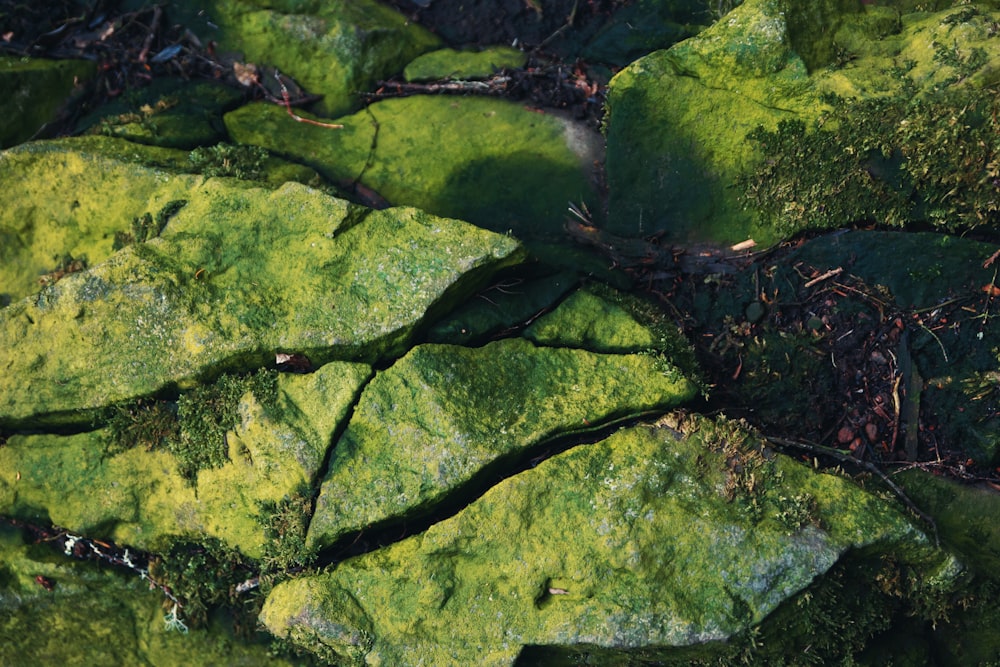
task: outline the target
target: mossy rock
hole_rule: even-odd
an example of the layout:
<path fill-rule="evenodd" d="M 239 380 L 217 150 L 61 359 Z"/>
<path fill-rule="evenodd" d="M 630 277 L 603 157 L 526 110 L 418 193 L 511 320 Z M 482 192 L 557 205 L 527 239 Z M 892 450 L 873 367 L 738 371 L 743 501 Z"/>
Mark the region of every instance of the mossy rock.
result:
<path fill-rule="evenodd" d="M 648 55 L 621 71 L 610 84 L 608 131 L 609 227 L 616 233 L 639 237 L 663 230 L 679 242 L 698 240 L 729 244 L 750 238 L 767 245 L 805 229 L 826 229 L 861 222 L 900 226 L 930 222 L 949 230 L 996 224 L 996 188 L 988 176 L 995 167 L 996 123 L 992 122 L 994 97 L 988 89 L 1000 79 L 993 64 L 1000 55 L 1000 40 L 993 39 L 996 13 L 973 5 L 934 13 L 902 11 L 849 0 L 804 3 L 791 0 L 747 0 L 711 28 L 665 51 Z"/>
<path fill-rule="evenodd" d="M 948 591 L 961 571 L 897 510 L 843 478 L 820 473 L 758 448 L 751 435 L 725 420 L 674 418 L 660 426 L 626 429 L 597 444 L 578 447 L 501 482 L 455 516 L 434 525 L 421 534 L 342 563 L 326 573 L 300 577 L 274 586 L 260 616 L 268 630 L 326 658 L 352 664 L 455 664 L 512 665 L 525 646 L 613 648 L 619 661 L 634 650 L 649 658 L 668 656 L 671 649 L 736 640 L 829 570 L 849 549 L 887 554 L 931 574 Z"/>
<path fill-rule="evenodd" d="M 404 79 L 411 82 L 431 81 L 446 79 L 485 79 L 502 69 L 515 69 L 523 66 L 527 60 L 527 54 L 517 49 L 509 47 L 494 47 L 476 51 L 458 51 L 454 49 L 442 49 L 423 54 L 407 65 L 403 72 Z"/>
<path fill-rule="evenodd" d="M 96 73 L 95 63 L 79 60 L 51 60 L 24 58 L 0 57 L 0 89 L 5 92 L 0 104 L 0 112 L 5 120 L 0 135 L 0 148 L 6 148 L 30 139 L 43 132 L 47 124 L 55 120 L 60 112 L 72 101 L 74 91 L 80 90 Z"/>
<path fill-rule="evenodd" d="M 163 594 L 132 573 L 89 562 L 73 561 L 56 553 L 47 545 L 30 543 L 22 533 L 5 525 L 0 527 L 0 641 L 4 648 L 4 659 L 20 665 L 37 666 L 58 664 L 108 666 L 127 664 L 170 665 L 179 663 L 190 664 L 290 665 L 294 663 L 273 654 L 264 637 L 249 639 L 235 635 L 231 621 L 214 617 L 208 631 L 196 630 L 186 633 L 166 632 Z M 41 577 L 53 588 L 47 591 L 36 577 Z"/>
<path fill-rule="evenodd" d="M 555 436 L 588 430 L 620 418 L 677 406 L 693 397 L 696 387 L 673 366 L 653 355 L 602 355 L 574 349 L 539 348 L 525 340 L 507 339 L 473 349 L 441 345 L 420 345 L 367 385 L 345 433 L 337 443 L 316 506 L 308 537 L 310 543 L 322 548 L 344 536 L 371 526 L 426 516 L 448 499 L 452 504 L 489 470 L 509 467 Z"/>
<path fill-rule="evenodd" d="M 192 152 L 138 144 L 114 138 L 94 136 L 27 143 L 4 152 L 0 167 L 0 177 L 9 185 L 4 195 L 5 206 L 0 211 L 0 307 L 34 293 L 66 273 L 104 262 L 148 216 L 149 225 L 163 226 L 178 202 L 187 201 L 205 181 L 193 171 L 213 176 L 242 176 L 278 186 L 291 179 L 311 184 L 321 181 L 308 167 L 289 164 L 252 147 L 246 149 L 223 145 Z M 245 163 L 249 151 L 257 150 L 250 165 Z"/>
<path fill-rule="evenodd" d="M 521 260 L 518 242 L 457 221 L 441 219 L 410 208 L 368 212 L 293 182 L 272 191 L 228 179 L 209 179 L 186 193 L 186 202 L 152 240 L 127 246 L 102 264 L 65 276 L 35 295 L 0 310 L 1 363 L 7 371 L 0 387 L 0 425 L 81 421 L 97 408 L 178 387 L 187 388 L 226 369 L 253 369 L 271 364 L 277 352 L 306 354 L 317 365 L 333 359 L 372 359 L 400 354 L 429 309 L 444 310 L 483 284 L 491 273 Z"/>
<path fill-rule="evenodd" d="M 226 127 L 237 142 L 261 146 L 274 153 L 309 165 L 338 186 L 350 188 L 360 183 L 394 205 L 415 206 L 437 215 L 458 218 L 501 233 L 510 231 L 522 238 L 561 238 L 566 201 L 581 202 L 594 198 L 590 175 L 596 155 L 591 136 L 574 123 L 552 114 L 538 114 L 510 101 L 478 97 L 415 96 L 378 102 L 355 114 L 336 120 L 345 126 L 339 131 L 295 122 L 280 107 L 264 104 L 248 105 L 226 115 Z"/>
<path fill-rule="evenodd" d="M 221 29 L 220 48 L 242 52 L 249 61 L 259 65 L 270 65 L 291 76 L 309 92 L 324 96 L 316 106 L 316 112 L 326 115 L 340 115 L 359 107 L 357 93 L 369 89 L 377 81 L 398 73 L 417 56 L 440 45 L 438 38 L 391 8 L 371 0 L 353 0 L 349 2 L 255 2 L 251 0 L 215 0 L 212 4 L 213 17 Z"/>
<path fill-rule="evenodd" d="M 235 423 L 223 423 L 220 433 L 205 433 L 203 423 L 224 419 L 218 414 L 197 414 L 221 409 L 203 393 L 194 409 L 182 410 L 173 433 L 142 438 L 143 420 L 153 416 L 139 409 L 118 417 L 117 426 L 75 435 L 14 435 L 0 451 L 0 514 L 35 523 L 58 525 L 75 533 L 151 551 L 166 551 L 175 540 L 198 542 L 215 539 L 257 560 L 272 555 L 276 547 L 268 535 L 278 506 L 299 494 L 307 494 L 319 475 L 332 436 L 371 373 L 366 365 L 335 361 L 308 375 L 280 374 L 273 393 L 247 391 L 235 407 Z M 190 468 L 195 448 L 216 464 L 200 470 Z M 294 536 L 286 535 L 289 549 Z"/>

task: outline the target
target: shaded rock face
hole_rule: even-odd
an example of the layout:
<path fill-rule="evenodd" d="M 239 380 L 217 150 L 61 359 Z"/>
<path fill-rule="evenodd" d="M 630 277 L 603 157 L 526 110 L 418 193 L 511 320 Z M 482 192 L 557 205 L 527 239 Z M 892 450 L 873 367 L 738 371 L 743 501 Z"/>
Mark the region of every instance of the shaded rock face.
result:
<path fill-rule="evenodd" d="M 781 457 L 773 458 L 741 440 L 749 435 L 723 422 L 675 419 L 668 424 L 622 430 L 605 441 L 572 449 L 497 485 L 459 514 L 395 545 L 346 561 L 329 573 L 303 577 L 275 586 L 260 616 L 271 633 L 289 637 L 327 659 L 346 659 L 349 664 L 465 664 L 510 665 L 526 645 L 582 645 L 650 649 L 685 646 L 729 638 L 763 620 L 776 606 L 830 568 L 847 549 L 895 544 L 910 560 L 936 559 L 927 541 L 906 519 L 841 478 L 815 474 Z"/>
<path fill-rule="evenodd" d="M 590 175 L 600 152 L 596 136 L 584 126 L 552 114 L 539 114 L 510 101 L 479 97 L 416 96 L 373 103 L 363 111 L 335 120 L 345 127 L 337 131 L 288 121 L 285 111 L 273 105 L 260 104 L 244 106 L 225 116 L 227 129 L 235 139 L 308 164 L 329 179 L 350 189 L 360 183 L 391 204 L 415 206 L 439 215 L 459 218 L 501 233 L 512 231 L 521 238 L 544 238 L 550 240 L 562 234 L 562 221 L 567 202 L 593 199 L 594 191 Z"/>
<path fill-rule="evenodd" d="M 679 242 L 696 240 L 733 243 L 749 238 L 768 244 L 806 228 L 829 228 L 860 221 L 901 225 L 930 221 L 945 228 L 995 225 L 988 202 L 996 197 L 996 188 L 983 180 L 980 166 L 994 159 L 990 150 L 982 157 L 947 157 L 947 150 L 928 159 L 930 147 L 943 144 L 948 129 L 936 122 L 951 108 L 979 109 L 990 104 L 979 92 L 996 81 L 994 62 L 999 47 L 988 26 L 997 20 L 991 11 L 978 8 L 950 9 L 931 14 L 852 1 L 830 0 L 816 3 L 750 0 L 695 37 L 635 61 L 616 76 L 609 86 L 608 157 L 609 229 L 632 237 L 664 232 Z M 948 145 L 993 145 L 996 128 L 977 110 L 966 116 L 959 110 L 960 129 Z"/>
<path fill-rule="evenodd" d="M 94 74 L 94 65 L 85 61 L 64 60 L 60 61 L 31 60 L 1 57 L 0 62 L 0 86 L 5 92 L 0 108 L 5 119 L 4 126 L 0 134 L 0 148 L 6 148 L 30 139 L 43 132 L 46 125 L 54 120 L 75 88 L 82 87 Z"/>

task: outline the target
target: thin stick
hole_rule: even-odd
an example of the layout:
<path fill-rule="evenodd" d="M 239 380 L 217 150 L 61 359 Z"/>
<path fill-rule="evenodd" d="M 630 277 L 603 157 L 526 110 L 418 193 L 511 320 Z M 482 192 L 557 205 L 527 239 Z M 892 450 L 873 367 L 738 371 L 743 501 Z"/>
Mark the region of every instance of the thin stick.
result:
<path fill-rule="evenodd" d="M 817 277 L 810 280 L 804 284 L 804 287 L 809 288 L 823 281 L 836 276 L 843 272 L 843 267 L 839 267 L 828 271 Z"/>
<path fill-rule="evenodd" d="M 329 129 L 343 129 L 344 125 L 340 124 L 326 123 L 302 117 L 294 113 L 291 106 L 289 93 L 279 74 L 276 69 L 274 76 L 281 88 L 283 102 L 289 116 L 295 120 L 295 121 Z"/>

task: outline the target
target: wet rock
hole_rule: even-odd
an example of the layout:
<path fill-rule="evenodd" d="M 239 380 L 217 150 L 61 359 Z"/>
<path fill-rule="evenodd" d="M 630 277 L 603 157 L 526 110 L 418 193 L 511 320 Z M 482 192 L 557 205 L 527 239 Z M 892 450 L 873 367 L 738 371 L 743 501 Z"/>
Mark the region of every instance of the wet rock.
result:
<path fill-rule="evenodd" d="M 0 514 L 35 523 L 54 524 L 77 534 L 112 541 L 148 551 L 166 551 L 176 539 L 202 543 L 211 537 L 257 560 L 271 547 L 267 532 L 282 502 L 308 492 L 319 474 L 330 440 L 372 371 L 364 364 L 333 362 L 308 375 L 278 374 L 273 392 L 248 390 L 239 401 L 237 423 L 213 437 L 202 432 L 204 419 L 219 420 L 217 413 L 201 418 L 198 411 L 219 411 L 219 405 L 205 405 L 179 415 L 177 431 L 166 435 L 153 432 L 152 413 L 139 410 L 118 415 L 116 426 L 76 435 L 13 435 L 0 450 Z M 222 464 L 193 470 L 191 457 L 215 449 Z"/>
<path fill-rule="evenodd" d="M 324 96 L 317 106 L 317 111 L 325 115 L 339 115 L 358 107 L 357 92 L 369 89 L 376 81 L 400 72 L 406 64 L 422 53 L 436 48 L 441 43 L 433 34 L 393 10 L 372 0 L 329 3 L 292 2 L 278 4 L 240 0 L 219 0 L 213 3 L 213 17 L 222 30 L 221 48 L 239 51 L 252 63 L 272 65 L 291 76 L 311 93 Z"/>
<path fill-rule="evenodd" d="M 413 209 L 367 212 L 294 182 L 274 191 L 227 179 L 209 179 L 184 192 L 185 202 L 151 240 L 127 246 L 102 264 L 65 276 L 36 295 L 0 311 L 0 366 L 6 370 L 0 386 L 0 425 L 86 421 L 91 410 L 177 386 L 184 388 L 227 368 L 256 368 L 273 362 L 275 353 L 302 353 L 318 364 L 334 359 L 370 359 L 400 353 L 430 308 L 443 309 L 477 287 L 494 271 L 520 260 L 518 242 L 453 220 L 440 219 Z"/>
<path fill-rule="evenodd" d="M 81 88 L 95 73 L 95 64 L 85 61 L 63 60 L 56 61 L 2 57 L 0 61 L 0 87 L 5 93 L 0 103 L 0 113 L 5 120 L 0 135 L 0 148 L 5 148 L 30 139 L 43 132 L 47 124 L 55 120 L 60 110 L 64 110 L 74 91 Z"/>
<path fill-rule="evenodd" d="M 449 496 L 456 497 L 477 477 L 515 464 L 553 436 L 592 429 L 617 418 L 678 406 L 693 397 L 696 387 L 669 363 L 650 355 L 601 355 L 573 349 L 539 348 L 525 340 L 507 339 L 473 349 L 441 345 L 418 345 L 386 371 L 380 372 L 363 392 L 346 431 L 336 444 L 309 529 L 308 541 L 321 549 L 345 535 L 375 525 L 424 516 Z"/>
<path fill-rule="evenodd" d="M 502 69 L 522 67 L 527 60 L 527 54 L 517 49 L 508 47 L 496 47 L 477 51 L 457 51 L 453 49 L 443 49 L 423 54 L 407 65 L 403 72 L 404 79 L 411 82 L 430 81 L 446 79 L 485 79 Z"/>
<path fill-rule="evenodd" d="M 503 481 L 457 515 L 416 536 L 344 562 L 328 572 L 281 582 L 269 595 L 260 617 L 269 630 L 323 657 L 352 664 L 512 664 L 526 646 L 606 648 L 666 659 L 669 649 L 730 640 L 765 620 L 775 609 L 829 570 L 850 549 L 884 553 L 936 573 L 936 582 L 947 588 L 960 571 L 955 562 L 935 551 L 926 537 L 888 504 L 839 477 L 822 474 L 756 448 L 751 436 L 727 423 L 674 418 L 669 426 L 628 428 L 597 444 L 578 447 Z M 854 619 L 826 619 L 832 624 Z"/>
<path fill-rule="evenodd" d="M 540 114 L 508 101 L 481 97 L 418 96 L 380 101 L 355 114 L 335 120 L 345 126 L 339 131 L 293 122 L 281 108 L 263 104 L 247 105 L 225 116 L 228 132 L 239 142 L 262 146 L 270 151 L 307 164 L 341 187 L 352 188 L 361 185 L 393 205 L 412 205 L 437 215 L 458 218 L 501 233 L 512 231 L 521 238 L 560 238 L 567 201 L 581 202 L 594 196 L 589 174 L 597 157 L 596 136 L 581 126 L 553 114 Z"/>

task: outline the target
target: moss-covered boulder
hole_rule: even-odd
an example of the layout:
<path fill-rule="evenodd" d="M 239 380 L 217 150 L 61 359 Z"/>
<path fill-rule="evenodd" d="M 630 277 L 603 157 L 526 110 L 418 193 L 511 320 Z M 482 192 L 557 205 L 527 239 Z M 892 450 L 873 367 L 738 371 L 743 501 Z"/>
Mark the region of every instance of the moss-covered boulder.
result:
<path fill-rule="evenodd" d="M 270 533 L 285 529 L 277 523 L 295 519 L 282 514 L 294 499 L 308 503 L 309 492 L 321 470 L 331 438 L 371 373 L 368 365 L 334 361 L 307 375 L 286 374 L 234 385 L 247 392 L 227 397 L 238 405 L 221 405 L 226 398 L 211 390 L 195 392 L 175 417 L 169 404 L 120 408 L 109 417 L 110 427 L 75 435 L 14 435 L 0 450 L 0 514 L 39 524 L 54 524 L 81 535 L 112 541 L 148 551 L 166 551 L 174 540 L 202 542 L 212 538 L 253 558 L 275 557 L 277 546 Z M 287 552 L 295 546 L 290 530 L 283 548 Z M 224 412 L 235 412 L 234 424 L 223 422 Z M 303 553 L 284 553 L 284 557 L 302 557 Z"/>
<path fill-rule="evenodd" d="M 375 358 L 401 352 L 429 309 L 442 308 L 475 287 L 495 269 L 519 261 L 519 246 L 515 240 L 408 208 L 368 212 L 293 182 L 273 191 L 226 179 L 210 179 L 184 191 L 186 205 L 172 207 L 170 220 L 149 219 L 148 241 L 129 245 L 101 264 L 70 275 L 0 312 L 1 365 L 6 370 L 0 388 L 0 424 L 88 420 L 88 411 L 125 400 L 195 383 L 228 367 L 255 368 L 273 363 L 276 353 L 302 353 L 318 364 L 333 359 Z"/>
<path fill-rule="evenodd" d="M 239 51 L 250 61 L 262 65 L 271 65 L 290 75 L 311 93 L 323 95 L 316 110 L 326 115 L 342 114 L 358 107 L 357 92 L 369 89 L 376 81 L 394 75 L 417 56 L 439 46 L 439 40 L 431 33 L 394 10 L 373 0 L 356 0 L 319 3 L 293 0 L 286 2 L 259 2 L 251 0 L 216 0 L 212 5 L 212 16 L 221 29 L 221 48 Z"/>
<path fill-rule="evenodd" d="M 498 232 L 512 231 L 520 237 L 563 237 L 562 223 L 567 203 L 592 199 L 594 192 L 590 177 L 597 154 L 593 136 L 577 124 L 552 114 L 539 114 L 507 100 L 476 97 L 416 96 L 380 101 L 355 114 L 336 120 L 345 127 L 335 130 L 294 122 L 282 108 L 265 104 L 246 105 L 224 117 L 229 133 L 240 143 L 253 144 L 308 165 L 341 187 L 356 188 L 359 184 L 394 205 L 415 206 L 438 215 L 459 218 Z"/>
<path fill-rule="evenodd" d="M 994 63 L 1000 52 L 1000 41 L 994 38 L 995 13 L 972 5 L 929 14 L 849 0 L 802 2 L 795 0 L 748 0 L 700 35 L 640 59 L 618 74 L 610 84 L 608 138 L 609 225 L 615 232 L 639 237 L 661 230 L 680 241 L 696 239 L 732 243 L 751 238 L 766 244 L 806 228 L 830 228 L 860 221 L 898 225 L 928 221 L 949 228 L 996 224 L 995 144 L 999 131 L 992 112 L 995 96 L 987 89 L 998 80 Z"/>
<path fill-rule="evenodd" d="M 472 349 L 457 346 L 425 345 L 416 347 L 386 371 L 379 373 L 364 391 L 344 435 L 337 441 L 309 529 L 309 542 L 323 548 L 347 534 L 390 521 L 399 522 L 428 514 L 448 496 L 467 494 L 470 481 L 500 467 L 509 467 L 553 436 L 592 429 L 613 419 L 676 406 L 693 397 L 696 387 L 674 367 L 650 355 L 600 355 L 572 349 L 538 348 L 526 340 L 508 339 Z"/>
<path fill-rule="evenodd" d="M 345 561 L 328 572 L 279 583 L 267 598 L 261 617 L 268 630 L 324 657 L 350 664 L 456 664 L 511 665 L 526 646 L 615 648 L 621 657 L 635 650 L 648 659 L 669 657 L 671 648 L 737 639 L 828 570 L 849 550 L 875 550 L 916 566 L 947 590 L 961 569 L 892 506 L 837 476 L 821 474 L 763 449 L 744 430 L 724 421 L 674 418 L 659 426 L 626 429 L 597 444 L 579 447 L 501 482 L 457 515 L 389 547 Z M 831 624 L 854 621 L 828 618 Z"/>
<path fill-rule="evenodd" d="M 5 57 L 0 57 L 0 90 L 5 91 L 0 103 L 0 113 L 5 120 L 0 131 L 0 148 L 5 148 L 30 139 L 42 132 L 47 124 L 55 120 L 60 111 L 64 110 L 74 91 L 80 89 L 95 73 L 95 63 L 79 60 L 52 60 Z"/>

